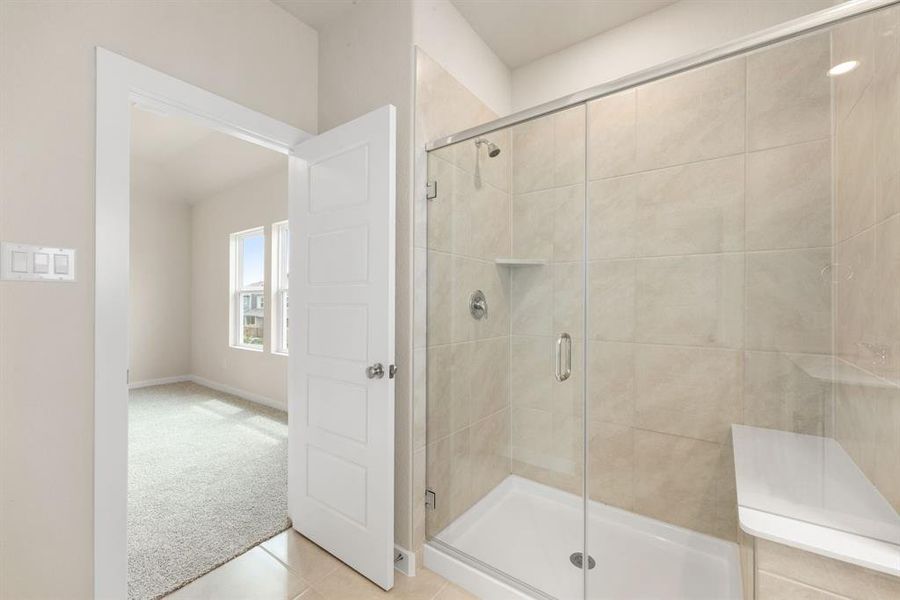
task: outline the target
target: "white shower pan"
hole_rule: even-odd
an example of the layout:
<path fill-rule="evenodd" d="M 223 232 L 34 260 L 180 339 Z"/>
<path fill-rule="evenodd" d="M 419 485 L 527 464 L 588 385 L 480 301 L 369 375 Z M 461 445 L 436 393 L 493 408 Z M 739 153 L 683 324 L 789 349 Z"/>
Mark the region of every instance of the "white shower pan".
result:
<path fill-rule="evenodd" d="M 570 555 L 583 549 L 583 503 L 580 497 L 516 476 L 509 476 L 492 491 L 438 534 L 436 540 L 426 545 L 424 565 L 479 596 L 493 600 L 531 597 L 493 578 L 455 558 L 448 546 L 493 567 L 549 596 L 563 600 L 583 599 L 582 571 L 571 564 Z M 741 600 L 741 589 L 738 546 L 732 543 L 592 501 L 588 508 L 588 552 L 596 561 L 596 567 L 589 570 L 587 599 L 630 599 Z"/>

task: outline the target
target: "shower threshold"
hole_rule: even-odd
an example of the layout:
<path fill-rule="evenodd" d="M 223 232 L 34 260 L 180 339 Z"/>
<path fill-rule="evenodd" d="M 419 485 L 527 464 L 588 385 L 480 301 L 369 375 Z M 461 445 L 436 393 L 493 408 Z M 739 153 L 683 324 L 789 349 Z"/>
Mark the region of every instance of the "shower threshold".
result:
<path fill-rule="evenodd" d="M 583 503 L 580 497 L 512 474 L 435 537 L 439 543 L 426 546 L 425 565 L 481 597 L 492 598 L 528 597 L 497 581 L 493 589 L 492 578 L 463 563 L 441 548 L 447 546 L 492 567 L 548 595 L 561 600 L 583 599 L 583 571 L 573 566 L 570 557 L 574 552 L 583 552 Z M 596 567 L 588 571 L 588 598 L 592 600 L 609 599 L 690 599 L 741 600 L 741 588 L 738 548 L 736 544 L 592 501 L 588 505 L 588 551 L 596 562 Z"/>

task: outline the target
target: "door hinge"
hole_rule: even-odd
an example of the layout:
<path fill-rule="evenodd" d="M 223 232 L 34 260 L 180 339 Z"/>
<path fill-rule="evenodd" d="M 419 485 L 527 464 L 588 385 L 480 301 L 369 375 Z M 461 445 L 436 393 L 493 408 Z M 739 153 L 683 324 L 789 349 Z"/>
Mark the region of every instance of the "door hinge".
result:
<path fill-rule="evenodd" d="M 426 509 L 436 510 L 436 493 L 432 490 L 426 488 L 425 497 L 425 503 Z"/>
<path fill-rule="evenodd" d="M 390 366 L 389 364 L 389 369 L 388 374 L 389 372 L 389 378 L 392 379 L 394 378 L 397 371 L 397 366 L 393 364 L 391 364 Z"/>
<path fill-rule="evenodd" d="M 426 185 L 426 199 L 431 200 L 436 199 L 438 194 L 438 184 L 436 180 L 428 181 Z"/>

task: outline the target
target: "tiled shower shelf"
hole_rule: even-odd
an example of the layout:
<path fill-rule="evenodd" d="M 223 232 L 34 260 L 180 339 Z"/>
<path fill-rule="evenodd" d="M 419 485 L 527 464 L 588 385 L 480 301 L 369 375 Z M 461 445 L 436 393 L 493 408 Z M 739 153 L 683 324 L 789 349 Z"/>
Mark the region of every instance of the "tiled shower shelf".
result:
<path fill-rule="evenodd" d="M 900 517 L 834 439 L 739 425 L 732 425 L 740 527 L 748 534 L 900 577 Z"/>
<path fill-rule="evenodd" d="M 876 376 L 843 361 L 835 360 L 831 356 L 813 355 L 802 355 L 788 354 L 787 357 L 798 367 L 811 377 L 819 380 L 844 384 L 881 388 L 889 388 L 900 387 L 900 381 Z"/>
<path fill-rule="evenodd" d="M 548 259 L 536 258 L 525 258 L 504 257 L 495 259 L 495 264 L 512 267 L 543 266 L 549 263 Z"/>

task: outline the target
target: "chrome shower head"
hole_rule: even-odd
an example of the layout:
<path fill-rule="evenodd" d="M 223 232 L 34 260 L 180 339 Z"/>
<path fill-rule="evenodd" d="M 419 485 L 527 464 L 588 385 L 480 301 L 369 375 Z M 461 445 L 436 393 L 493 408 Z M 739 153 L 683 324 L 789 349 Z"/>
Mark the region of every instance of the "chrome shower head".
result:
<path fill-rule="evenodd" d="M 498 156 L 500 153 L 500 148 L 495 144 L 491 142 L 485 138 L 477 138 L 475 141 L 477 147 L 479 147 L 483 144 L 487 145 L 488 152 L 488 156 L 492 158 Z"/>

